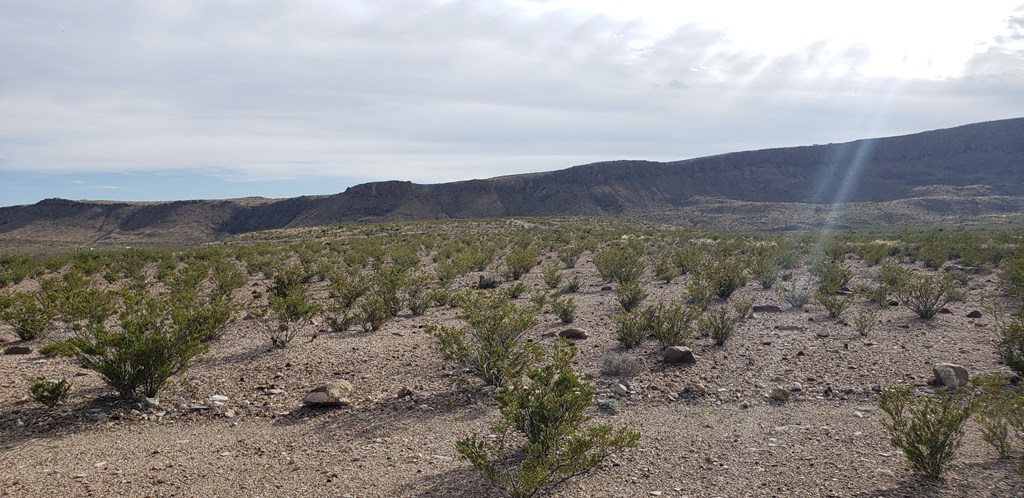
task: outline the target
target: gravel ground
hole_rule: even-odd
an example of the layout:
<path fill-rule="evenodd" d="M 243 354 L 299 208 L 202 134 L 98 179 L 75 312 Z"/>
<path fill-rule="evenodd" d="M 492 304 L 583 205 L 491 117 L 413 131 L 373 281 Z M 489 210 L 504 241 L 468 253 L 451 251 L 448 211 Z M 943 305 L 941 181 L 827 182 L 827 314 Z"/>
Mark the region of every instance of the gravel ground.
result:
<path fill-rule="evenodd" d="M 455 310 L 434 307 L 423 317 L 401 316 L 378 331 L 305 334 L 285 349 L 268 351 L 268 341 L 250 321 L 239 320 L 212 349 L 212 359 L 173 379 L 156 407 L 118 401 L 93 372 L 82 370 L 68 359 L 0 354 L 0 496 L 496 496 L 453 448 L 455 440 L 494 424 L 498 413 L 486 390 L 442 361 L 423 325 L 454 320 Z M 576 326 L 589 332 L 589 338 L 577 341 L 576 369 L 596 383 L 599 398 L 618 398 L 618 414 L 594 410 L 595 420 L 634 428 L 643 434 L 638 447 L 610 458 L 597 472 L 571 480 L 554 490 L 558 496 L 1024 496 L 1024 484 L 981 438 L 973 422 L 957 465 L 943 483 L 918 479 L 888 441 L 877 404 L 877 387 L 906 383 L 926 393 L 933 363 L 960 363 L 973 373 L 1010 372 L 997 361 L 991 317 L 966 318 L 994 288 L 992 275 L 974 275 L 966 301 L 949 304 L 949 312 L 925 322 L 900 305 L 885 310 L 878 326 L 863 338 L 850 325 L 830 319 L 814 302 L 802 310 L 789 310 L 782 297 L 751 282 L 732 298 L 779 306 L 786 311 L 757 313 L 741 322 L 734 337 L 722 348 L 699 336 L 692 341 L 697 364 L 679 366 L 662 363 L 653 339 L 628 353 L 643 361 L 646 370 L 630 381 L 628 396 L 612 395 L 613 379 L 599 376 L 602 356 L 622 351 L 615 339 L 616 299 L 585 255 L 578 268 L 564 271 L 581 277 Z M 354 405 L 339 409 L 304 409 L 301 398 L 310 390 L 332 379 L 344 379 L 355 385 Z M 50 411 L 28 398 L 27 377 L 71 378 L 76 386 L 68 402 Z M 678 301 L 686 279 L 663 285 L 647 277 L 648 302 Z M 530 334 L 535 341 L 549 344 L 564 326 L 548 311 Z M 777 386 L 792 391 L 793 399 L 780 405 L 766 395 Z M 858 273 L 854 284 L 871 279 L 875 270 L 851 261 Z M 531 287 L 544 287 L 539 267 L 524 278 Z M 395 396 L 403 386 L 415 391 L 410 399 Z M 459 281 L 464 288 L 478 278 L 475 272 Z M 858 298 L 848 317 L 867 304 Z"/>

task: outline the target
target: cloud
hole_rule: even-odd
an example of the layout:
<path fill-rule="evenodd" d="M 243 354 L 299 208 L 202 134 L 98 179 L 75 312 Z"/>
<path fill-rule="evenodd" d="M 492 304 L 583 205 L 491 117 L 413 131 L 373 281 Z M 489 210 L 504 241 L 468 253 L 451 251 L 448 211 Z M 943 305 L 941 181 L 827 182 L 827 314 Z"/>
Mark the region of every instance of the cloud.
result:
<path fill-rule="evenodd" d="M 439 181 L 559 168 L 606 158 L 678 159 L 745 148 L 825 142 L 912 131 L 1009 116 L 1022 109 L 1020 52 L 1005 44 L 984 47 L 968 65 L 964 77 L 944 80 L 869 77 L 863 69 L 876 55 L 865 45 L 821 39 L 780 55 L 734 44 L 730 32 L 689 21 L 660 37 L 651 37 L 643 22 L 565 9 L 532 9 L 491 1 L 453 1 L 243 2 L 98 0 L 6 3 L 0 23 L 0 59 L 6 62 L 0 82 L 0 169 L 51 171 L 146 171 L 183 170 L 244 180 L 290 180 L 322 176 Z M 1021 33 L 1014 17 L 1006 34 L 1007 41 Z"/>

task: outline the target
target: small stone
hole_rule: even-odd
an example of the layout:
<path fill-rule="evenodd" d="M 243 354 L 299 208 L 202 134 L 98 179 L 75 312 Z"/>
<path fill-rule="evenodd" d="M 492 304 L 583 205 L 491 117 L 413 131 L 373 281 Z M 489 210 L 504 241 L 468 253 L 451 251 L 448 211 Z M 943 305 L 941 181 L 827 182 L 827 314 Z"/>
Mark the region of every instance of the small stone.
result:
<path fill-rule="evenodd" d="M 2 332 L 4 333 L 0 333 L 0 343 L 6 343 L 15 342 L 19 340 L 17 336 L 11 333 L 7 332 Z"/>
<path fill-rule="evenodd" d="M 790 400 L 792 396 L 791 392 L 789 390 L 779 387 L 775 387 L 770 391 L 769 396 L 772 400 L 780 403 L 784 403 Z"/>
<path fill-rule="evenodd" d="M 284 391 L 280 389 L 274 388 L 269 388 L 264 391 L 267 395 L 278 395 L 284 393 Z"/>
<path fill-rule="evenodd" d="M 10 346 L 5 349 L 4 352 L 5 355 L 26 355 L 32 353 L 32 348 L 25 346 Z"/>
<path fill-rule="evenodd" d="M 229 401 L 229 397 L 222 395 L 213 395 L 208 399 L 212 402 L 221 402 L 221 403 Z"/>
<path fill-rule="evenodd" d="M 934 381 L 937 385 L 944 386 L 950 389 L 955 389 L 968 383 L 969 379 L 969 373 L 965 368 L 959 365 L 950 363 L 941 363 L 934 366 L 932 372 L 934 377 Z"/>
<path fill-rule="evenodd" d="M 952 312 L 947 308 L 943 307 L 937 312 L 940 314 L 951 314 Z"/>
<path fill-rule="evenodd" d="M 612 290 L 612 286 L 608 285 L 604 285 L 606 286 L 602 286 L 601 289 L 603 291 L 610 291 Z"/>
<path fill-rule="evenodd" d="M 824 338 L 826 338 L 830 336 L 830 332 L 826 329 L 821 329 L 816 333 L 817 337 Z"/>
<path fill-rule="evenodd" d="M 620 396 L 626 396 L 630 393 L 627 387 L 620 383 L 617 383 L 613 385 L 612 389 L 614 393 Z"/>
<path fill-rule="evenodd" d="M 798 331 L 803 330 L 803 328 L 799 326 L 793 325 L 779 325 L 775 327 L 775 329 L 781 331 Z"/>
<path fill-rule="evenodd" d="M 401 399 L 414 396 L 414 391 L 410 388 L 406 386 L 400 388 L 397 394 L 398 399 Z"/>
<path fill-rule="evenodd" d="M 236 414 L 234 410 L 233 409 L 229 409 L 224 412 L 224 416 L 229 419 L 234 418 Z"/>
<path fill-rule="evenodd" d="M 662 351 L 662 356 L 665 362 L 672 363 L 692 364 L 696 362 L 696 359 L 691 349 L 687 347 L 679 346 L 671 346 Z"/>
<path fill-rule="evenodd" d="M 350 405 L 351 401 L 347 396 L 351 395 L 354 390 L 353 386 L 349 382 L 342 380 L 336 380 L 324 385 L 318 387 L 309 392 L 303 400 L 304 404 L 308 406 L 331 406 L 333 407 Z"/>
<path fill-rule="evenodd" d="M 698 382 L 686 385 L 681 392 L 684 394 L 694 396 L 706 396 L 709 391 L 707 387 L 703 384 Z"/>
<path fill-rule="evenodd" d="M 758 306 L 753 306 L 752 311 L 756 313 L 779 313 L 783 311 L 779 306 L 771 305 L 756 305 Z"/>
<path fill-rule="evenodd" d="M 662 495 L 662 491 L 652 491 L 648 494 L 651 496 L 660 496 Z"/>
<path fill-rule="evenodd" d="M 799 382 L 793 382 L 790 387 L 790 391 L 794 392 L 798 392 L 802 391 L 803 387 L 801 383 Z"/>
<path fill-rule="evenodd" d="M 569 328 L 559 332 L 557 335 L 560 337 L 571 339 L 587 339 L 589 335 L 585 330 L 577 328 Z"/>
<path fill-rule="evenodd" d="M 983 317 L 981 312 L 977 310 L 973 310 L 965 316 L 968 318 L 979 318 Z"/>

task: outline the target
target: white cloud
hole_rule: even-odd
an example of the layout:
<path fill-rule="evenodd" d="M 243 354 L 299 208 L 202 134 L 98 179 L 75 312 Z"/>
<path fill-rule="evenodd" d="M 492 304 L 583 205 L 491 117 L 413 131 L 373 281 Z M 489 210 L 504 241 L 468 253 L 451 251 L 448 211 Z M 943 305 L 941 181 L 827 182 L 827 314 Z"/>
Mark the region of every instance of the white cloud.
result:
<path fill-rule="evenodd" d="M 875 2 L 828 12 L 820 1 L 782 12 L 778 3 L 728 3 L 711 11 L 657 10 L 665 2 L 641 2 L 627 12 L 622 3 L 449 1 L 243 2 L 174 1 L 19 2 L 0 0 L 0 59 L 6 62 L 0 82 L 0 169 L 55 171 L 150 171 L 186 169 L 250 179 L 281 179 L 326 176 L 437 181 L 552 169 L 602 159 L 632 158 L 669 160 L 747 148 L 834 141 L 914 131 L 1022 114 L 1020 24 L 1006 6 L 929 8 L 915 2 L 884 7 Z M 943 24 L 960 20 L 958 31 Z M 935 59 L 939 48 L 952 57 Z"/>

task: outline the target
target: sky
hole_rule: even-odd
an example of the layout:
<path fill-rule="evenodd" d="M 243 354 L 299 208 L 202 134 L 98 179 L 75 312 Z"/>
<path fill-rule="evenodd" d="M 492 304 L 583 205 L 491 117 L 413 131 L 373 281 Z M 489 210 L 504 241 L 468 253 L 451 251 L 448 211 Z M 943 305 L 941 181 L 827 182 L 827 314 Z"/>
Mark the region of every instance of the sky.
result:
<path fill-rule="evenodd" d="M 903 134 L 1024 115 L 1024 1 L 738 1 L 692 2 L 585 0 L 159 0 L 0 0 L 0 206 L 33 203 L 45 198 L 144 200 L 288 196 L 338 193 L 357 183 L 392 179 L 431 183 L 558 169 L 597 161 L 621 159 L 675 160 L 743 150 L 824 143 Z"/>

